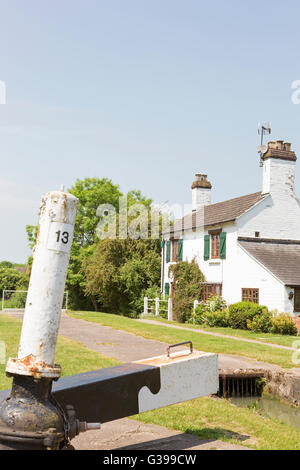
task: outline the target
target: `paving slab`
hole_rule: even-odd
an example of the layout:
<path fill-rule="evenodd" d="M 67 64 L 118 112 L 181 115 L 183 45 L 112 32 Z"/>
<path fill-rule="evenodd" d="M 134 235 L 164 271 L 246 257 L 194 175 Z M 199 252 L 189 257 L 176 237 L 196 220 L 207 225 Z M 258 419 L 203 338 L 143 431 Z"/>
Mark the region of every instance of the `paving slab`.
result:
<path fill-rule="evenodd" d="M 241 445 L 235 445 L 224 442 L 220 440 L 201 440 L 196 436 L 171 430 L 164 427 L 150 424 L 145 424 L 135 420 L 127 418 L 104 424 L 102 429 L 97 431 L 90 431 L 77 437 L 72 441 L 72 445 L 78 450 L 159 450 L 250 450 L 246 447 Z M 247 441 L 249 436 L 235 434 L 242 441 Z"/>

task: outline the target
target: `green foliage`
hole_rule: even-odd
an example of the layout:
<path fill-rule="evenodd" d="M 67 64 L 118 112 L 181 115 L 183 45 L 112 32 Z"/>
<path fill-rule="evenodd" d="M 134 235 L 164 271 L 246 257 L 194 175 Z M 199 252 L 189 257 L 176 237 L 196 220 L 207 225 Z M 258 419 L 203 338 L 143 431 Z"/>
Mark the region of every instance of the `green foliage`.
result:
<path fill-rule="evenodd" d="M 247 321 L 252 322 L 255 316 L 260 315 L 268 311 L 265 306 L 261 306 L 255 303 L 249 302 L 243 301 L 245 302 L 240 302 L 233 304 L 229 306 L 229 326 L 236 329 L 247 329 Z"/>
<path fill-rule="evenodd" d="M 84 180 L 77 180 L 75 184 L 69 191 L 79 199 L 73 242 L 67 279 L 67 288 L 69 292 L 70 307 L 88 310 L 92 305 L 95 310 L 100 306 L 107 311 L 127 313 L 131 312 L 140 313 L 138 303 L 145 289 L 158 281 L 158 260 L 157 256 L 159 241 L 143 240 L 128 240 L 112 239 L 98 240 L 96 230 L 100 219 L 96 212 L 100 204 L 109 204 L 115 207 L 117 215 L 119 211 L 119 199 L 122 195 L 118 185 L 114 185 L 110 179 L 85 178 Z M 140 191 L 134 190 L 127 193 L 127 208 L 138 202 L 149 208 L 152 201 L 144 197 Z"/>
<path fill-rule="evenodd" d="M 272 317 L 272 325 L 270 331 L 271 333 L 287 335 L 297 335 L 297 329 L 295 324 L 291 318 L 289 314 L 282 313 L 280 314 Z"/>
<path fill-rule="evenodd" d="M 228 322 L 230 327 L 237 329 L 247 329 L 255 332 L 272 333 L 286 335 L 297 335 L 297 329 L 290 315 L 285 313 L 277 314 L 268 311 L 267 307 L 258 305 L 259 304 L 248 302 L 238 302 L 240 303 L 233 304 L 229 307 Z"/>
<path fill-rule="evenodd" d="M 200 283 L 206 280 L 204 276 L 195 260 L 191 262 L 180 262 L 174 265 L 171 265 L 169 269 L 169 277 L 173 277 L 173 280 L 175 288 L 173 303 L 173 312 L 176 320 L 180 322 L 187 322 L 191 316 L 192 305 L 194 300 L 199 299 L 201 288 Z"/>
<path fill-rule="evenodd" d="M 216 295 L 214 296 L 210 296 L 207 301 L 201 301 L 194 311 L 192 312 L 191 316 L 188 321 L 188 323 L 203 325 L 223 327 L 228 327 L 228 312 L 226 309 L 227 305 L 220 295 Z"/>
<path fill-rule="evenodd" d="M 160 266 L 161 262 L 160 253 L 160 240 L 135 240 L 127 239 L 123 240 L 117 239 L 113 240 L 109 239 L 105 239 L 98 242 L 92 255 L 83 260 L 82 268 L 84 276 L 86 280 L 85 291 L 87 295 L 94 296 L 98 304 L 104 309 L 110 312 L 119 312 L 126 315 L 136 316 L 143 312 L 143 298 L 148 288 L 158 289 L 160 278 Z"/>
<path fill-rule="evenodd" d="M 267 333 L 270 332 L 272 325 L 272 313 L 266 311 L 262 313 L 254 316 L 252 320 L 248 319 L 247 322 L 247 329 L 252 331 L 259 332 Z"/>
<path fill-rule="evenodd" d="M 211 312 L 207 311 L 205 312 L 201 311 L 201 313 L 196 311 L 198 310 L 196 309 L 194 317 L 194 321 L 191 321 L 191 323 L 202 325 L 207 325 L 211 327 L 227 327 L 228 325 L 228 311 L 226 310 Z"/>
<path fill-rule="evenodd" d="M 1 262 L 0 263 L 0 268 L 4 267 L 5 268 L 13 268 L 13 263 L 12 263 L 8 261 L 3 261 Z"/>
<path fill-rule="evenodd" d="M 219 295 L 217 294 L 218 295 L 211 296 L 209 297 L 207 302 L 206 303 L 206 310 L 209 312 L 215 312 L 224 310 L 227 308 L 227 304 L 225 300 Z"/>
<path fill-rule="evenodd" d="M 30 249 L 33 249 L 35 245 L 38 231 L 38 226 L 27 225 L 26 228 L 27 237 L 28 241 L 28 245 Z"/>
<path fill-rule="evenodd" d="M 0 294 L 2 295 L 3 290 L 14 290 L 18 289 L 27 288 L 28 282 L 27 277 L 23 274 L 16 270 L 12 268 L 0 267 Z"/>
<path fill-rule="evenodd" d="M 104 204 L 113 206 L 116 210 L 116 235 L 119 236 L 119 198 L 123 195 L 117 185 L 107 178 L 87 178 L 77 181 L 69 191 L 78 198 L 78 205 L 74 233 L 74 239 L 71 250 L 69 266 L 66 283 L 66 288 L 69 293 L 69 305 L 70 309 L 96 310 L 100 307 L 107 311 L 131 314 L 141 313 L 140 303 L 146 288 L 159 285 L 160 271 L 160 245 L 159 240 L 142 240 L 143 237 L 147 238 L 150 225 L 147 212 L 141 219 L 134 209 L 128 219 L 128 225 L 139 218 L 137 225 L 138 240 L 110 239 L 99 240 L 97 236 L 97 227 L 100 221 L 100 216 L 97 212 L 99 206 Z M 141 203 L 147 210 L 151 207 L 152 200 L 143 196 L 142 191 L 134 190 L 127 193 L 127 207 L 128 211 L 135 203 Z M 33 226 L 26 226 L 30 246 L 34 246 L 37 234 L 37 228 Z"/>
<path fill-rule="evenodd" d="M 5 308 L 24 309 L 25 307 L 27 295 L 27 292 L 20 292 L 16 291 L 16 292 L 12 294 L 12 295 L 9 299 L 5 301 Z"/>

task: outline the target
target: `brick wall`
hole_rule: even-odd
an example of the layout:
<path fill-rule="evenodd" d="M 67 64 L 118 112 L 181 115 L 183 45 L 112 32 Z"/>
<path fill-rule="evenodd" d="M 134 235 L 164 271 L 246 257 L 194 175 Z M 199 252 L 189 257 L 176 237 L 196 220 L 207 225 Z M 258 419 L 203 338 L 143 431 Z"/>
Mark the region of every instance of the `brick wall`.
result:
<path fill-rule="evenodd" d="M 298 316 L 292 317 L 292 318 L 297 328 L 299 334 L 300 332 L 300 315 L 296 315 Z"/>

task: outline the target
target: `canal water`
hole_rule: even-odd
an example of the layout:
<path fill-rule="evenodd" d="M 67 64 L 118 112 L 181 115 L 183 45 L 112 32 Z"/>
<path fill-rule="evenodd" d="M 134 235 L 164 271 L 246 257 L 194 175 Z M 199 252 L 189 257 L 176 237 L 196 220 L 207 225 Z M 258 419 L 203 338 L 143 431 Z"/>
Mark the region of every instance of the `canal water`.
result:
<path fill-rule="evenodd" d="M 267 396 L 263 396 L 261 397 L 233 397 L 229 399 L 231 403 L 239 407 L 248 407 L 254 409 L 264 416 L 271 418 L 276 418 L 296 429 L 300 431 L 300 408 L 295 407 L 275 398 L 271 398 Z"/>

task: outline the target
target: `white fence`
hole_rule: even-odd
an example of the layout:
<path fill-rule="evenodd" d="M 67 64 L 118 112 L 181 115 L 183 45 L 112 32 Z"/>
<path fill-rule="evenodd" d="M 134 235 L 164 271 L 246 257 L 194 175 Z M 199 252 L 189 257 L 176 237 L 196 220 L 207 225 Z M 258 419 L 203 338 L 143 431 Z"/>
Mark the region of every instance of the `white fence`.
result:
<path fill-rule="evenodd" d="M 170 298 L 167 300 L 161 299 L 157 297 L 155 299 L 151 299 L 147 297 L 144 297 L 144 310 L 143 315 L 149 315 L 149 311 L 152 315 L 158 316 L 160 315 L 160 311 L 166 311 L 167 313 L 168 320 L 173 320 L 172 299 Z"/>

